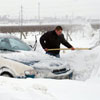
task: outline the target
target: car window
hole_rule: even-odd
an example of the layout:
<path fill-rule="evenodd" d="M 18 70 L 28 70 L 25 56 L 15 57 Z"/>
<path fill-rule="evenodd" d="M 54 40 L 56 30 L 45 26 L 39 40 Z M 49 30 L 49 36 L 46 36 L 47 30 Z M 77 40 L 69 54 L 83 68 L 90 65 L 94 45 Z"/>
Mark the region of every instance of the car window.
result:
<path fill-rule="evenodd" d="M 0 49 L 6 49 L 15 50 L 19 50 L 30 51 L 31 49 L 29 46 L 22 41 L 16 38 L 0 38 Z"/>
<path fill-rule="evenodd" d="M 0 48 L 3 49 L 11 49 L 11 45 L 9 39 L 7 38 L 0 38 Z"/>
<path fill-rule="evenodd" d="M 29 46 L 20 40 L 16 38 L 9 38 L 9 41 L 13 50 L 21 50 L 30 51 L 31 49 Z"/>

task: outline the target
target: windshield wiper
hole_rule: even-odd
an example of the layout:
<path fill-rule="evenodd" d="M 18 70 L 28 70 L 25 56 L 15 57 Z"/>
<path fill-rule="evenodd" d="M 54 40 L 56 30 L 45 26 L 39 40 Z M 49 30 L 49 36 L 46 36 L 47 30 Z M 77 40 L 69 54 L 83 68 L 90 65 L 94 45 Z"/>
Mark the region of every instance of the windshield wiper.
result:
<path fill-rule="evenodd" d="M 20 51 L 12 50 L 12 49 L 0 48 L 0 50 L 5 51 L 17 52 L 18 52 Z"/>

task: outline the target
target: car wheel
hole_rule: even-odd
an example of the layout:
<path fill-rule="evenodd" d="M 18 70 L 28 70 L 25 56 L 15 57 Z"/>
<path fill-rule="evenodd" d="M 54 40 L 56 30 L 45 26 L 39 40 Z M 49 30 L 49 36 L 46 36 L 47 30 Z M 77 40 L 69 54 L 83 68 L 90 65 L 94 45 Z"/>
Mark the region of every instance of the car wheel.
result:
<path fill-rule="evenodd" d="M 13 77 L 11 74 L 7 73 L 2 73 L 1 76 L 8 77 L 14 78 Z"/>

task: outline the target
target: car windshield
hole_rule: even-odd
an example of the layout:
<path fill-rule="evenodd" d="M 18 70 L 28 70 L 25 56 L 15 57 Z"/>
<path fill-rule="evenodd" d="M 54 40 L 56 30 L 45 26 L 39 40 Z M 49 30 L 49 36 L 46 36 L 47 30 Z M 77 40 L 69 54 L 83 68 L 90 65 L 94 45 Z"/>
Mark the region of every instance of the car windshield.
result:
<path fill-rule="evenodd" d="M 27 44 L 20 40 L 16 38 L 6 38 L 0 37 L 0 50 L 4 50 L 13 51 L 23 50 L 26 51 L 30 51 L 31 49 Z"/>

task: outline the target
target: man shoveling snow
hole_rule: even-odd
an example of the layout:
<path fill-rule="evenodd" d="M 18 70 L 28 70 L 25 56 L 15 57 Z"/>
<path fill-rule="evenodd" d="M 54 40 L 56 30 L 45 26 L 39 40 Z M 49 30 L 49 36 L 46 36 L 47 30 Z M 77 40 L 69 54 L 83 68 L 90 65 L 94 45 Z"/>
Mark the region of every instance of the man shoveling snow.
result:
<path fill-rule="evenodd" d="M 71 50 L 75 50 L 75 48 L 65 40 L 63 33 L 62 35 L 62 30 L 63 30 L 61 26 L 58 26 L 54 29 L 56 30 L 50 31 L 41 36 L 40 41 L 41 45 L 46 52 L 46 54 L 48 54 L 56 57 L 60 57 L 59 52 L 60 54 L 60 50 L 50 50 L 48 49 L 60 48 L 60 44 L 62 43 L 63 45 L 71 49 Z"/>

